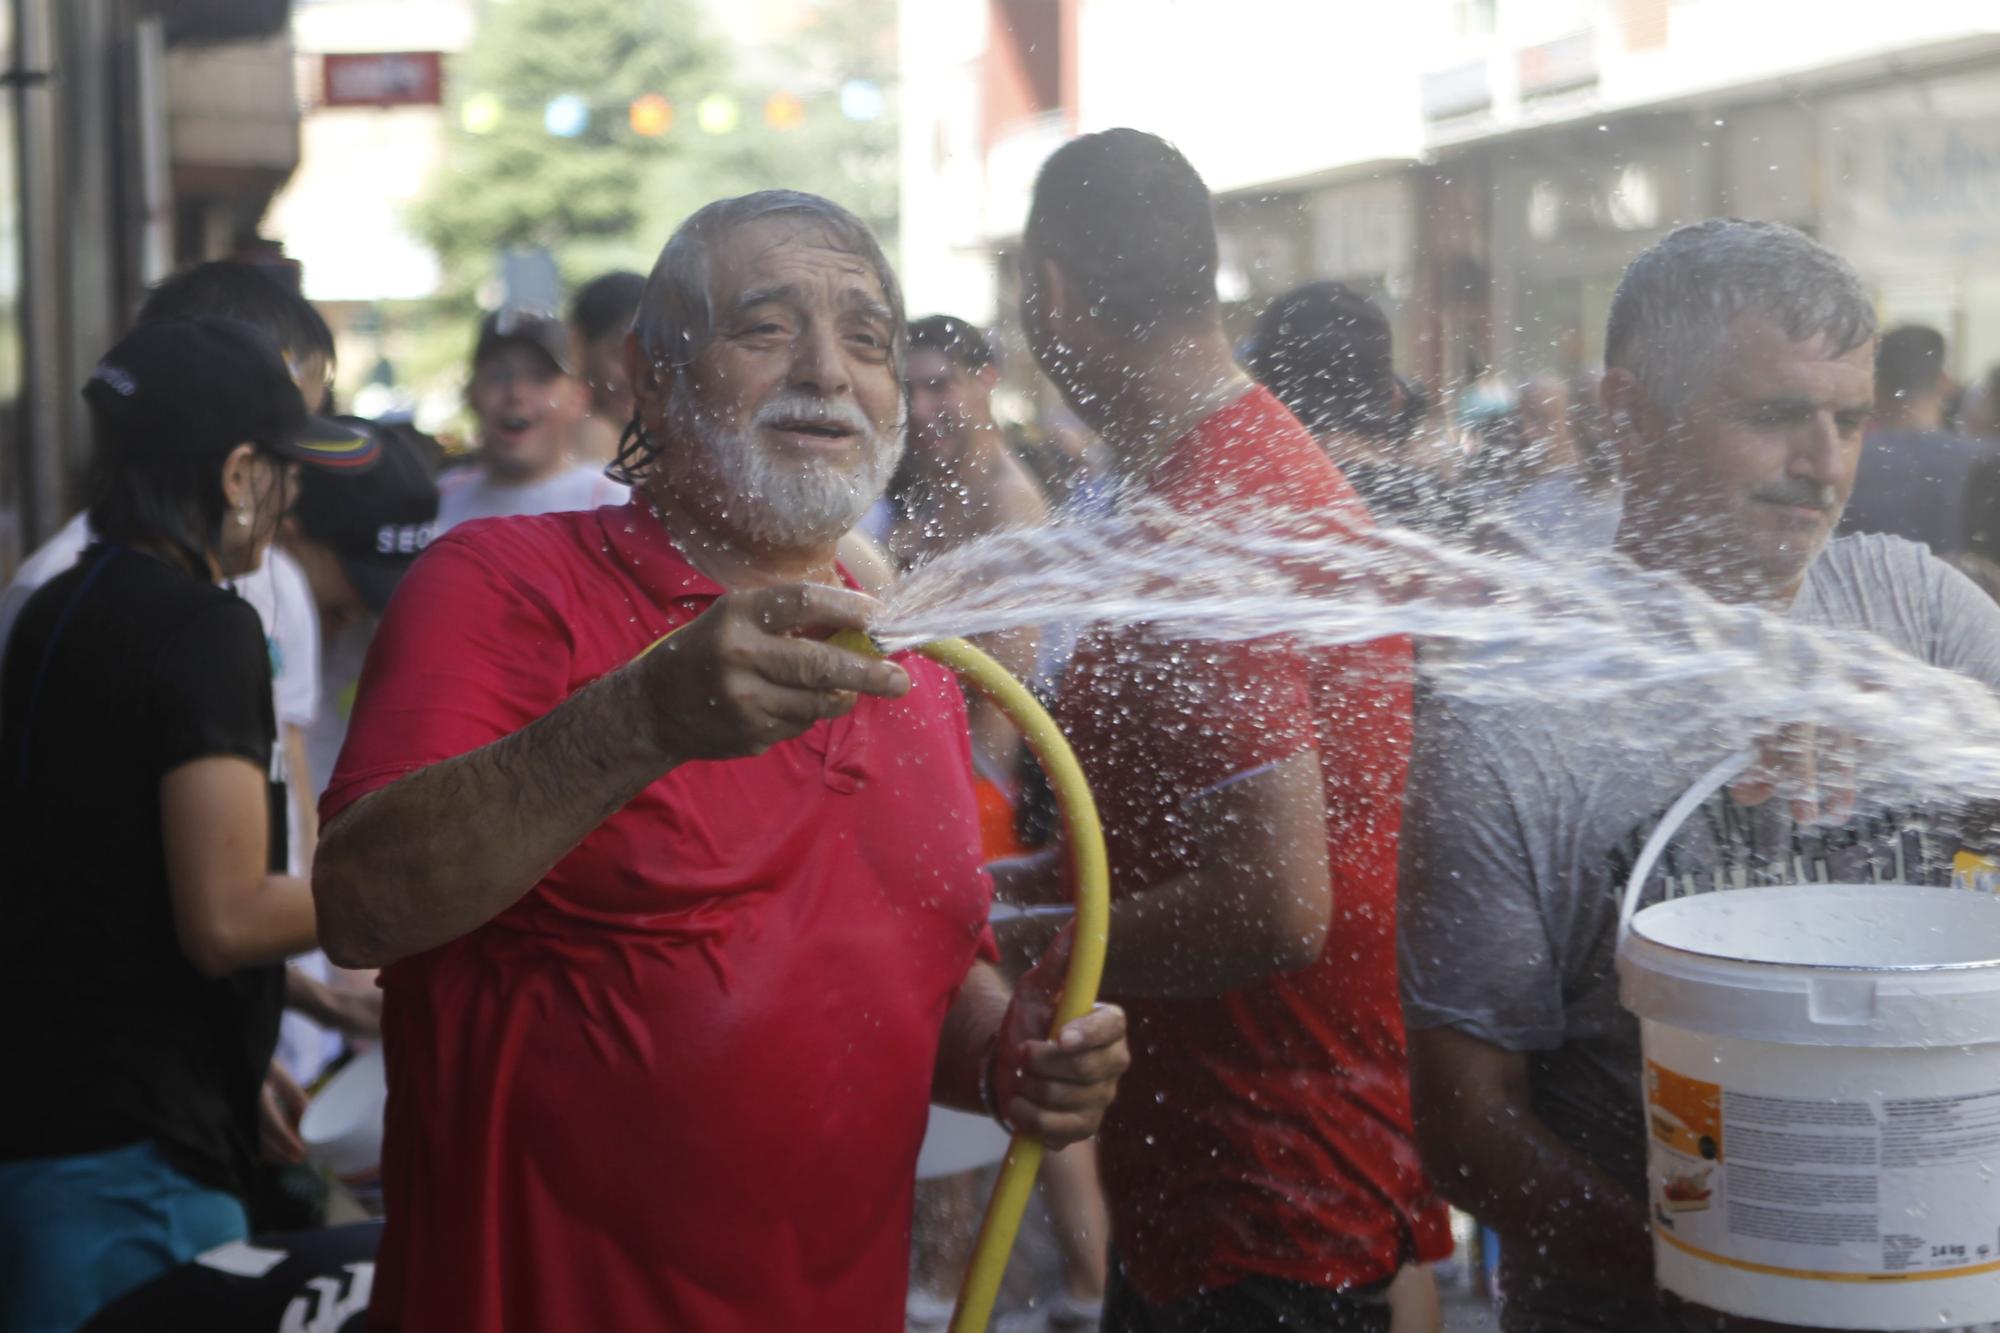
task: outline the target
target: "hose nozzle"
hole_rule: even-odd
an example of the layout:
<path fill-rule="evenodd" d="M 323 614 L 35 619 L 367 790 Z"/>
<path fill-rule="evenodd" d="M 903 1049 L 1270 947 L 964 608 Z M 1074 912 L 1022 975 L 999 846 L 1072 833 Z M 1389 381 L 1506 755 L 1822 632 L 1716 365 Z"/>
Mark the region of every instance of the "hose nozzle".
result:
<path fill-rule="evenodd" d="M 832 646 L 871 658 L 880 658 L 886 655 L 880 646 L 866 631 L 854 630 L 842 630 L 829 637 L 826 642 Z"/>

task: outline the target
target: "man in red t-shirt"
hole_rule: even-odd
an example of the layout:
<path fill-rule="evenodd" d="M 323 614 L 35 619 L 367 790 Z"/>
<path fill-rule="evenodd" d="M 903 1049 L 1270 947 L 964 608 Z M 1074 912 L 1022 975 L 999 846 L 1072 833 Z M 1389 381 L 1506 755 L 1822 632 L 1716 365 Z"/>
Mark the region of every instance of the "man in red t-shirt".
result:
<path fill-rule="evenodd" d="M 1449 1250 L 1444 1212 L 1423 1179 L 1414 1145 L 1394 949 L 1397 840 L 1410 737 L 1411 646 L 1402 638 L 1310 651 L 1281 638 L 1245 643 L 1161 642 L 1137 626 L 1085 638 L 1063 688 L 1059 719 L 1079 753 L 1103 811 L 1117 896 L 1105 990 L 1128 1000 L 1138 1060 L 1100 1139 L 1117 1262 L 1106 1330 L 1387 1330 L 1387 1288 L 1403 1267 Z M 1023 321 L 1040 365 L 1115 453 L 1128 495 L 1216 524 L 1286 522 L 1331 535 L 1372 527 L 1363 504 L 1299 423 L 1236 365 L 1214 292 L 1217 245 L 1206 187 L 1180 153 L 1151 135 L 1119 129 L 1069 142 L 1041 170 L 1025 232 Z"/>
<path fill-rule="evenodd" d="M 346 966 L 382 966 L 390 1095 L 382 1165 L 388 1215 L 369 1319 L 374 1330 L 881 1330 L 902 1324 L 914 1165 L 930 1099 L 989 1111 L 1055 1145 L 1094 1133 L 1126 1061 L 1122 1014 L 1103 1007 L 1044 1041 L 1062 951 L 1053 951 L 1012 997 L 980 953 L 990 887 L 980 868 L 963 700 L 946 673 L 919 657 L 881 663 L 813 641 L 815 634 L 864 625 L 875 603 L 841 586 L 834 545 L 882 489 L 903 438 L 901 296 L 879 246 L 853 215 L 817 197 L 776 190 L 710 205 L 683 223 L 659 259 L 627 354 L 640 423 L 619 457 L 636 493 L 625 507 L 466 524 L 434 544 L 403 583 L 372 646 L 346 747 L 328 793 L 314 885 L 326 951 Z"/>

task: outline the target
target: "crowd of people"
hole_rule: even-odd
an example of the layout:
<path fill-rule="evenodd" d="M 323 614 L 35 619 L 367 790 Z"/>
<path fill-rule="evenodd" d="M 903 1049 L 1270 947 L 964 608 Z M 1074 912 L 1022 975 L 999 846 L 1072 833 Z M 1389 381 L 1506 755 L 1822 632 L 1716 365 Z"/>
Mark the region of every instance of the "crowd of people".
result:
<path fill-rule="evenodd" d="M 1957 391 L 1934 330 L 1887 330 L 1848 264 L 1789 227 L 1723 219 L 1680 228 L 1632 263 L 1610 307 L 1603 372 L 1508 383 L 1479 366 L 1449 395 L 1398 374 L 1385 312 L 1352 288 L 1313 282 L 1274 300 L 1239 339 L 1219 298 L 1211 197 L 1192 164 L 1156 136 L 1120 129 L 1071 140 L 1041 168 L 1023 234 L 1020 323 L 1034 368 L 1063 405 L 1034 433 L 1006 419 L 997 342 L 961 318 L 908 318 L 894 270 L 866 226 L 830 200 L 777 189 L 709 204 L 675 230 L 649 276 L 613 272 L 580 289 L 568 318 L 506 308 L 479 323 L 465 391 L 477 449 L 455 464 L 408 425 L 326 416 L 334 340 L 294 287 L 253 265 L 208 263 L 163 283 L 82 387 L 94 436 L 89 505 L 0 595 L 0 1272 L 0 1331 L 234 1326 L 223 1312 L 323 1285 L 311 1326 L 414 1330 L 942 1328 L 975 1210 L 966 1180 L 914 1186 L 928 1105 L 958 1107 L 1043 1139 L 1062 1283 L 1014 1327 L 1130 1333 L 1434 1333 L 1453 1204 L 1497 1234 L 1509 1333 L 1751 1328 L 1654 1290 L 1637 1034 L 1612 975 L 1618 890 L 1661 810 L 1739 736 L 1664 758 L 1644 742 L 1676 699 L 1636 690 L 1607 708 L 1463 695 L 1425 674 L 1426 644 L 1396 635 L 1345 646 L 1170 639 L 1142 625 L 1041 626 L 980 641 L 1049 701 L 1097 796 L 1113 872 L 1107 1003 L 1050 1034 L 1069 943 L 1065 863 L 1044 777 L 1004 715 L 917 653 L 870 658 L 822 641 L 868 624 L 908 569 L 994 534 L 1156 504 L 1226 535 L 1279 513 L 1332 540 L 1398 525 L 1488 551 L 1675 574 L 1714 599 L 1856 632 L 2000 690 L 2000 478 L 2000 385 Z M 1799 751 L 1771 747 L 1654 883 L 1726 872 L 1777 843 L 1858 846 L 1902 826 L 1880 811 L 1858 826 Z M 301 1093 L 353 1042 L 377 1041 L 388 1072 L 381 1222 L 329 1230 L 323 1180 L 301 1162 Z M 187 1261 L 253 1237 L 280 1261 L 187 1283 Z"/>

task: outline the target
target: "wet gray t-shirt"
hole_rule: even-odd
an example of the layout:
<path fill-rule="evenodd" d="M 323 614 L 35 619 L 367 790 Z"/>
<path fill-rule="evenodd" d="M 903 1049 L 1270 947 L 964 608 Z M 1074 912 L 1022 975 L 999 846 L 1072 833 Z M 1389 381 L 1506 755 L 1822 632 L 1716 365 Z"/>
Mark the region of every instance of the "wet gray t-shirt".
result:
<path fill-rule="evenodd" d="M 1613 959 L 1620 896 L 1640 845 L 1670 803 L 1746 737 L 1714 737 L 1688 725 L 1689 701 L 1669 688 L 1614 702 L 1476 702 L 1435 689 L 1420 696 L 1402 839 L 1400 968 L 1409 1029 L 1454 1027 L 1506 1049 L 1528 1053 L 1535 1109 L 1554 1132 L 1643 1197 L 1645 1189 L 1638 1025 L 1619 1004 Z M 1748 811 L 1720 794 L 1692 817 L 1647 889 L 1646 901 L 1719 883 L 1813 880 L 1937 880 L 1947 875 L 1956 840 L 1918 812 L 1873 810 L 1838 831 L 1797 829 L 1775 801 Z M 1801 624 L 1870 631 L 1904 653 L 2000 689 L 2000 609 L 1968 580 L 1912 542 L 1873 534 L 1833 541 L 1811 567 L 1790 615 Z M 1651 1327 L 1651 1309 L 1579 1310 L 1565 1307 L 1564 1256 L 1502 1245 L 1505 1329 L 1624 1333 Z"/>

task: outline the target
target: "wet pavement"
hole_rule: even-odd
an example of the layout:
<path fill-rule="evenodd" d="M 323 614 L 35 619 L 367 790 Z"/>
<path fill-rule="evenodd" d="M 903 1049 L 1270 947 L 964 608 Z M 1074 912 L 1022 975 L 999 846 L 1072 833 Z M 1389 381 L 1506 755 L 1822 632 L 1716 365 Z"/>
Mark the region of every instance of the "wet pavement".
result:
<path fill-rule="evenodd" d="M 1441 1282 L 1444 1312 L 1444 1333 L 1498 1333 L 1499 1327 L 1497 1312 L 1485 1299 L 1469 1291 L 1460 1279 Z"/>

